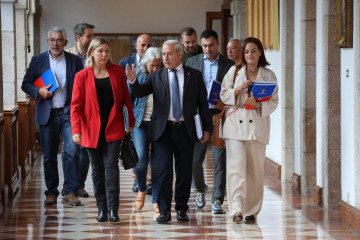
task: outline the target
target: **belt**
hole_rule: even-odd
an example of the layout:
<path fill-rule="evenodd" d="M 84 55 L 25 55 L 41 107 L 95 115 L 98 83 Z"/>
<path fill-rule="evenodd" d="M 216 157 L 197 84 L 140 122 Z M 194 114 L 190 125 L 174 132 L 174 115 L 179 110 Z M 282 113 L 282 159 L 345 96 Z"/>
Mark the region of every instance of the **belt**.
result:
<path fill-rule="evenodd" d="M 167 121 L 168 124 L 175 126 L 179 126 L 184 124 L 184 121 Z"/>
<path fill-rule="evenodd" d="M 65 110 L 64 109 L 64 107 L 60 107 L 62 108 L 52 108 L 51 110 L 56 112 L 61 111 Z"/>

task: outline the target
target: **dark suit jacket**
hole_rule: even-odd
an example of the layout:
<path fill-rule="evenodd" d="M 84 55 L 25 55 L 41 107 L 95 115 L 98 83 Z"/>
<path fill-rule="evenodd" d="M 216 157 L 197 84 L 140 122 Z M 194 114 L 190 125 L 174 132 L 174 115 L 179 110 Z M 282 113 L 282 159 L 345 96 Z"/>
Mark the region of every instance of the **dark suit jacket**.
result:
<path fill-rule="evenodd" d="M 50 68 L 49 53 L 48 51 L 40 54 L 32 57 L 31 61 L 28 68 L 23 80 L 21 88 L 26 93 L 35 99 L 39 99 L 40 95 L 38 94 L 39 88 L 33 85 L 33 82 L 37 80 L 42 74 Z M 67 98 L 64 107 L 64 114 L 70 114 L 70 107 L 73 87 L 75 74 L 79 71 L 83 69 L 82 61 L 79 57 L 71 53 L 64 51 L 66 62 L 66 80 Z M 48 122 L 50 115 L 53 97 L 42 100 L 40 103 L 36 101 L 35 121 L 39 124 L 44 125 Z"/>
<path fill-rule="evenodd" d="M 222 83 L 224 77 L 229 70 L 231 66 L 233 66 L 235 63 L 231 60 L 227 58 L 220 54 L 219 55 L 219 61 L 217 74 L 216 79 L 216 81 Z M 186 66 L 199 70 L 202 74 L 203 73 L 204 59 L 204 53 L 197 55 L 192 57 L 187 60 Z"/>
<path fill-rule="evenodd" d="M 160 70 L 152 72 L 147 78 L 144 84 L 141 84 L 136 80 L 134 84 L 130 84 L 131 90 L 136 97 L 143 97 L 153 93 L 153 111 L 149 128 L 149 136 L 152 141 L 156 141 L 162 134 L 166 126 L 170 109 L 170 95 L 168 75 L 168 69 L 164 68 Z M 183 111 L 184 123 L 188 134 L 194 142 L 198 140 L 196 132 L 194 117 L 197 113 L 198 108 L 200 114 L 204 131 L 212 132 L 212 128 L 211 115 L 208 109 L 207 96 L 206 90 L 201 73 L 196 70 L 183 65 L 184 71 Z"/>
<path fill-rule="evenodd" d="M 125 74 L 126 65 L 129 64 L 130 69 L 131 68 L 133 63 L 134 65 L 136 61 L 136 53 L 132 54 L 132 55 L 122 59 L 119 61 L 119 65 L 122 66 L 124 73 Z"/>

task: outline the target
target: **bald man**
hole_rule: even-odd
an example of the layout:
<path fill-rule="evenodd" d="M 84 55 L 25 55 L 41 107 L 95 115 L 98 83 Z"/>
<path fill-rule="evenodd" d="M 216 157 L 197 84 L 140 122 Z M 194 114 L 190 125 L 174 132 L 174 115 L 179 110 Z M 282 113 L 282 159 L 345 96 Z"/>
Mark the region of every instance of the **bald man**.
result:
<path fill-rule="evenodd" d="M 122 59 L 119 61 L 119 65 L 121 65 L 125 74 L 125 70 L 126 64 L 129 64 L 129 66 L 132 66 L 133 63 L 135 66 L 136 67 L 145 53 L 148 48 L 153 46 L 152 42 L 152 38 L 150 35 L 146 34 L 142 34 L 138 36 L 135 46 L 137 53 Z"/>
<path fill-rule="evenodd" d="M 241 63 L 241 41 L 237 39 L 230 39 L 227 45 L 227 57 L 235 62 L 236 65 L 240 65 Z"/>

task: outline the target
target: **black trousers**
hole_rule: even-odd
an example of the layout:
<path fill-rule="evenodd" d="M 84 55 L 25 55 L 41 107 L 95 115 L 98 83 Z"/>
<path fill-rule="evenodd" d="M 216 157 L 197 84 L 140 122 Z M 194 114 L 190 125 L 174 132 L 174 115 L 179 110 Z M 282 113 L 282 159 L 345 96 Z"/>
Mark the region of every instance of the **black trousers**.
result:
<path fill-rule="evenodd" d="M 184 124 L 178 125 L 168 122 L 164 131 L 158 141 L 153 142 L 155 151 L 154 152 L 154 158 L 157 163 L 152 165 L 152 168 L 156 167 L 156 173 L 158 180 L 159 192 L 158 205 L 160 211 L 168 211 L 171 209 L 173 178 L 173 165 L 175 161 L 175 172 L 176 176 L 175 189 L 175 209 L 185 211 L 189 208 L 187 204 L 190 196 L 190 192 L 192 175 L 192 157 L 194 149 L 194 143 L 188 135 Z"/>
<path fill-rule="evenodd" d="M 119 206 L 119 195 L 120 191 L 119 182 L 119 172 L 118 157 L 120 150 L 121 140 L 111 142 L 107 142 L 100 138 L 99 143 L 96 149 L 92 148 L 87 148 L 92 167 L 92 175 L 94 191 L 95 196 L 97 205 L 99 211 L 104 210 L 113 210 L 117 211 Z"/>

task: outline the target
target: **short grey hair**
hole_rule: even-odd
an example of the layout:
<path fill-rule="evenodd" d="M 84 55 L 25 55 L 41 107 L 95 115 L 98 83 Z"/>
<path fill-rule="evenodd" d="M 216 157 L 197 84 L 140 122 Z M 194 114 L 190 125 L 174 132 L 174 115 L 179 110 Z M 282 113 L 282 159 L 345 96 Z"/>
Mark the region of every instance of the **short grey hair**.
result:
<path fill-rule="evenodd" d="M 93 65 L 93 58 L 91 54 L 91 50 L 92 51 L 99 47 L 100 45 L 105 43 L 106 44 L 110 47 L 110 45 L 108 41 L 104 38 L 99 36 L 97 37 L 95 37 L 90 43 L 87 51 L 86 64 L 84 64 L 88 67 L 92 67 Z M 106 65 L 108 66 L 112 64 L 111 59 L 110 61 L 110 57 Z"/>
<path fill-rule="evenodd" d="M 175 40 L 169 40 L 165 41 L 162 45 L 163 48 L 164 46 L 165 45 L 170 44 L 174 45 L 176 52 L 181 52 L 183 51 L 183 47 L 180 42 L 181 41 Z"/>
<path fill-rule="evenodd" d="M 62 33 L 65 40 L 67 40 L 67 36 L 66 31 L 63 27 L 60 27 L 56 26 L 51 28 L 48 30 L 48 38 L 50 38 L 50 34 L 53 32 L 60 32 Z"/>
<path fill-rule="evenodd" d="M 154 59 L 158 59 L 162 60 L 162 53 L 160 49 L 156 47 L 151 47 L 146 50 L 146 51 L 138 66 L 139 69 L 142 74 L 146 74 L 147 72 L 146 64 L 154 60 Z"/>
<path fill-rule="evenodd" d="M 241 47 L 241 43 L 242 41 L 238 39 L 234 38 L 230 38 L 228 42 L 233 41 L 237 42 Z"/>

